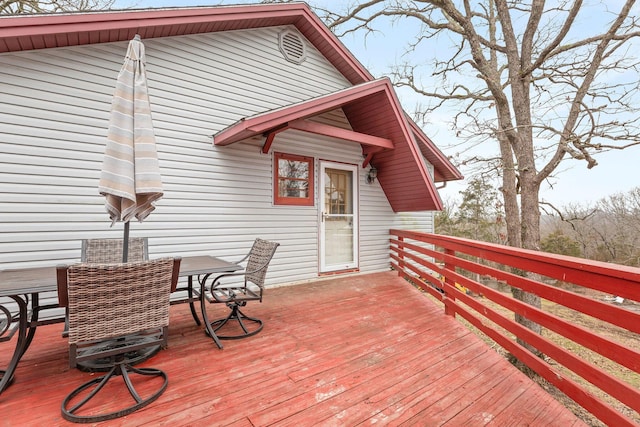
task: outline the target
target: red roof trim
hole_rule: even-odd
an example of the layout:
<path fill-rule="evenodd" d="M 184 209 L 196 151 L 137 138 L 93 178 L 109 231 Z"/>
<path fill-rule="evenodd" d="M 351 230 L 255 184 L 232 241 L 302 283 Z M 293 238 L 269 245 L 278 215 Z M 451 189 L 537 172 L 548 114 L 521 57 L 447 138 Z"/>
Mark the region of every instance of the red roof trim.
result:
<path fill-rule="evenodd" d="M 259 114 L 239 121 L 214 135 L 214 144 L 223 146 L 265 133 L 275 128 L 285 125 L 286 123 L 319 115 L 376 93 L 385 92 L 392 103 L 396 100 L 390 83 L 387 77 L 351 87 L 329 94 L 278 109 Z M 404 112 L 398 114 L 399 107 L 395 109 L 398 122 L 403 122 Z M 410 132 L 405 132 L 406 138 L 410 138 Z"/>
<path fill-rule="evenodd" d="M 371 75 L 312 11 L 306 3 L 268 4 L 183 8 L 154 9 L 81 13 L 11 16 L 0 18 L 0 53 L 5 52 L 110 42 L 125 41 L 138 34 L 144 39 L 180 35 L 287 25 L 294 25 L 353 85 L 373 79 Z"/>
<path fill-rule="evenodd" d="M 426 167 L 423 156 L 418 147 L 411 130 L 404 111 L 394 90 L 390 90 L 390 95 L 394 100 L 393 105 L 397 115 L 401 117 L 400 123 L 405 133 L 409 135 L 407 142 L 408 146 L 413 157 L 413 160 L 417 166 L 426 187 L 426 189 L 433 203 L 432 210 L 442 210 L 443 206 L 435 185 Z M 407 211 L 420 210 L 420 208 L 410 209 L 397 209 L 394 207 L 394 211 Z M 394 206 L 394 198 L 387 194 L 387 197 L 392 205 Z M 384 181 L 384 177 L 379 174 L 377 179 L 381 180 L 382 185 Z M 392 88 L 389 80 L 389 87 Z M 405 165 L 408 167 L 411 165 Z"/>
<path fill-rule="evenodd" d="M 407 119 L 416 138 L 420 149 L 424 156 L 434 167 L 436 171 L 435 175 L 435 179 L 437 182 L 459 180 L 465 178 L 459 171 L 441 151 L 437 147 L 432 141 L 413 120 Z"/>
<path fill-rule="evenodd" d="M 247 23 L 251 19 L 264 19 L 276 16 L 287 20 L 292 23 L 291 17 L 298 18 L 303 14 L 306 8 L 299 4 L 288 6 L 274 4 L 267 7 L 260 5 L 187 8 L 153 9 L 126 11 L 108 11 L 64 14 L 20 15 L 0 18 L 0 37 L 11 37 L 28 36 L 38 34 L 56 34 L 80 32 L 98 30 L 119 30 L 127 28 L 145 28 L 159 26 L 193 24 L 204 22 L 212 23 L 223 22 L 245 21 L 248 29 L 253 26 Z"/>

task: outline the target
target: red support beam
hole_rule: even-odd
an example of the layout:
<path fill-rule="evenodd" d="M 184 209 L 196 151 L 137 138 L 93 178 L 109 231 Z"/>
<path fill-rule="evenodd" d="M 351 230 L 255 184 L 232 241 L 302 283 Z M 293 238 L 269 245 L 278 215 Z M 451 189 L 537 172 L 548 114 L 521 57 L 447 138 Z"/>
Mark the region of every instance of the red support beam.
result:
<path fill-rule="evenodd" d="M 393 149 L 394 145 L 392 141 L 388 139 L 357 132 L 321 123 L 304 120 L 296 120 L 291 122 L 290 123 L 290 128 L 321 135 L 356 142 L 365 145 L 379 147 L 386 149 Z"/>

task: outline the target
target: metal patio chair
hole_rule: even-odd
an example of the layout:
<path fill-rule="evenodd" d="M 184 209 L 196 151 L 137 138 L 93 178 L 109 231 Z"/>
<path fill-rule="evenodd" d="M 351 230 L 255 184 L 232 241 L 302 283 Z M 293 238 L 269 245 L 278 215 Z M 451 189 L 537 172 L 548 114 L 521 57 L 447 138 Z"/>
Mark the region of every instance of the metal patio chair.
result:
<path fill-rule="evenodd" d="M 179 273 L 180 258 L 164 258 L 156 260 L 114 264 L 78 264 L 70 266 L 58 266 L 57 271 L 59 302 L 69 308 L 69 365 L 73 368 L 82 361 L 108 357 L 114 360 L 109 372 L 98 378 L 94 378 L 78 387 L 65 397 L 62 406 L 62 417 L 73 422 L 97 422 L 124 416 L 144 407 L 158 398 L 166 389 L 168 382 L 167 374 L 157 369 L 132 367 L 124 356 L 129 352 L 153 346 L 167 347 L 167 335 L 169 320 L 170 292 L 176 287 Z M 87 405 L 94 397 L 101 396 L 99 400 L 104 404 L 106 393 L 98 394 L 109 380 L 121 375 L 134 403 L 107 413 L 100 412 L 101 404 Z M 155 376 L 162 378 L 162 385 L 151 393 L 146 392 L 144 398 L 135 388 L 134 379 L 139 379 L 138 374 L 144 377 Z M 120 395 L 106 396 L 109 407 L 114 403 L 129 402 Z M 94 345 L 109 340 L 118 340 L 118 346 L 108 347 Z M 145 391 L 150 388 L 145 381 Z"/>
<path fill-rule="evenodd" d="M 206 275 L 199 277 L 202 293 L 205 297 L 200 299 L 203 317 L 207 332 L 214 340 L 220 349 L 222 346 L 218 339 L 237 339 L 255 335 L 263 329 L 263 321 L 247 315 L 240 310 L 250 301 L 257 301 L 262 302 L 266 273 L 271 260 L 279 244 L 257 238 L 247 255 L 236 264 L 247 263 L 243 271 L 221 274 L 213 278 L 209 285 L 206 284 L 212 276 Z M 206 302 L 215 304 L 220 303 L 226 304 L 230 310 L 229 314 L 225 317 L 210 321 L 207 315 Z M 223 283 L 223 280 L 236 278 L 236 283 Z M 230 325 L 237 322 L 238 328 Z"/>

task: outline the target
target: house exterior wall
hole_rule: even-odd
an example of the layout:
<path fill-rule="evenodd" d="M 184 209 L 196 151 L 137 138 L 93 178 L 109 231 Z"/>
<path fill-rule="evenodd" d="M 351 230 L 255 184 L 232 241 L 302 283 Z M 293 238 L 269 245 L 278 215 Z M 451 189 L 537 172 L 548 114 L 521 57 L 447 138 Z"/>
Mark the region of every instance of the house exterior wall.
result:
<path fill-rule="evenodd" d="M 278 50 L 278 34 L 283 27 L 145 40 L 150 97 L 165 196 L 144 223 L 131 222 L 131 236 L 149 236 L 150 256 L 211 254 L 233 260 L 245 254 L 256 236 L 281 242 L 267 277 L 267 285 L 316 279 L 318 270 L 318 203 L 313 207 L 273 206 L 273 153 L 261 154 L 259 138 L 221 148 L 212 145 L 212 134 L 244 117 L 349 87 L 349 83 L 309 44 L 306 61 L 299 66 L 286 61 Z M 104 208 L 104 199 L 97 192 L 113 88 L 126 51 L 126 42 L 0 54 L 0 269 L 36 266 L 79 261 L 81 238 L 121 237 L 122 223 L 111 226 Z M 433 213 L 394 214 L 377 182 L 371 185 L 364 182 L 365 170 L 360 169 L 360 270 L 367 273 L 389 268 L 389 227 L 433 230 Z M 288 130 L 278 135 L 271 150 L 315 157 L 316 175 L 320 159 L 361 165 L 362 156 L 359 144 Z M 321 119 L 342 126 L 349 126 L 339 110 Z"/>

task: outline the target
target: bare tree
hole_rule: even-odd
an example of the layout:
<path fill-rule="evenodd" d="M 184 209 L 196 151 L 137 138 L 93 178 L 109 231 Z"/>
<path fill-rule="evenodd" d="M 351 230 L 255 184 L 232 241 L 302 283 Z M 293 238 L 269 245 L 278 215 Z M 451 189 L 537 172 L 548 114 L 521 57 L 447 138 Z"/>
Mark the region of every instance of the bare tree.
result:
<path fill-rule="evenodd" d="M 640 266 L 640 187 L 637 187 L 626 193 L 616 193 L 601 199 L 592 205 L 568 205 L 557 211 L 550 218 L 555 221 L 555 228 L 564 230 L 565 235 L 572 237 L 581 246 L 581 250 L 586 258 L 632 266 Z"/>
<path fill-rule="evenodd" d="M 31 0 L 0 0 L 0 15 L 21 14 L 47 13 L 60 12 L 99 10 L 109 9 L 114 4 L 115 0 L 47 0 L 43 1 Z"/>
<path fill-rule="evenodd" d="M 556 206 L 543 206 L 544 210 L 553 212 L 547 214 L 546 218 L 547 227 L 551 227 L 556 231 L 562 230 L 566 234 L 572 237 L 578 244 L 583 257 L 590 259 L 595 259 L 595 247 L 594 243 L 597 239 L 597 233 L 594 225 L 599 223 L 598 219 L 599 213 L 596 208 L 588 204 L 578 204 L 572 203 L 558 209 Z"/>
<path fill-rule="evenodd" d="M 419 113 L 428 119 L 430 113 L 453 104 L 457 109 L 452 122 L 459 135 L 477 143 L 495 143 L 495 154 L 473 159 L 462 159 L 493 170 L 500 179 L 506 217 L 507 243 L 512 246 L 540 250 L 540 227 L 539 192 L 542 183 L 552 177 L 564 159 L 579 159 L 590 169 L 598 164 L 593 154 L 604 151 L 625 148 L 639 144 L 639 61 L 633 56 L 640 33 L 633 0 L 586 2 L 579 0 L 476 0 L 371 0 L 355 4 L 342 13 L 323 11 L 330 28 L 339 36 L 358 32 L 364 35 L 377 31 L 376 26 L 389 18 L 399 25 L 411 21 L 419 21 L 421 30 L 407 44 L 407 51 L 414 54 L 410 62 L 397 65 L 393 74 L 396 86 L 405 86 L 424 96 L 428 103 Z M 535 297 L 516 290 L 515 296 L 538 307 L 541 302 Z M 416 60 L 416 51 L 423 56 L 436 51 L 430 62 Z"/>

